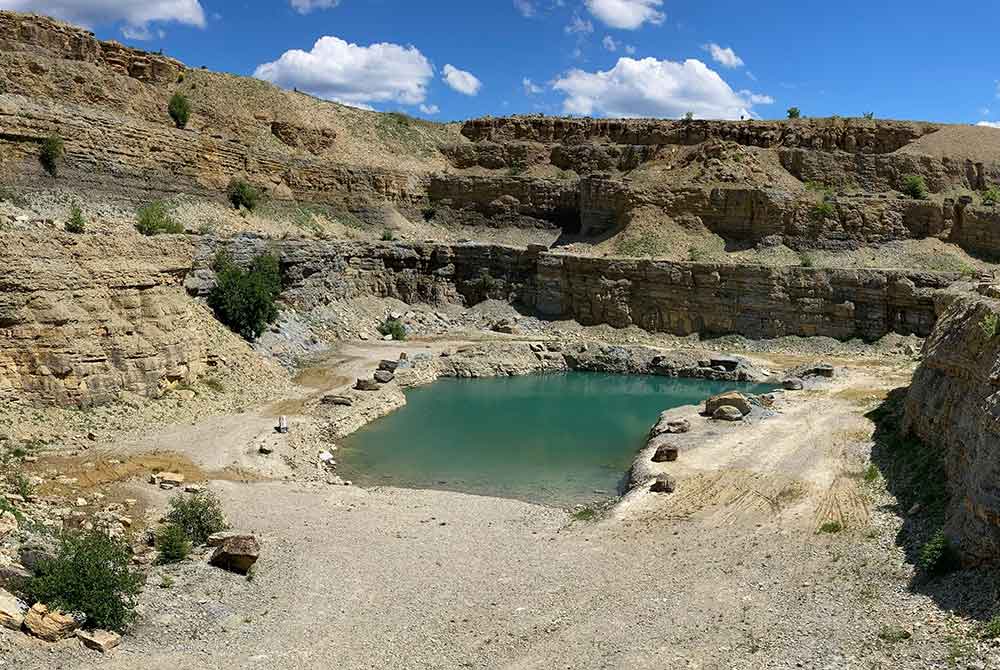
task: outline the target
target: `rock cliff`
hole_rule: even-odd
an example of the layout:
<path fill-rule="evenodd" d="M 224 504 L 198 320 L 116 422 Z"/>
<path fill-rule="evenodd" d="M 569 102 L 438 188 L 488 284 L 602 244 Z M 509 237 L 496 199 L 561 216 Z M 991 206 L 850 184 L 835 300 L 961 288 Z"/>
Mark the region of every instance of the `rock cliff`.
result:
<path fill-rule="evenodd" d="M 924 359 L 917 371 L 907 397 L 903 428 L 942 453 L 952 499 L 946 522 L 946 533 L 954 539 L 967 559 L 972 562 L 995 562 L 1000 554 L 1000 460 L 1000 341 L 997 322 L 1000 311 L 1000 294 L 993 289 L 988 295 L 946 293 L 938 297 L 943 314 L 925 346 Z"/>

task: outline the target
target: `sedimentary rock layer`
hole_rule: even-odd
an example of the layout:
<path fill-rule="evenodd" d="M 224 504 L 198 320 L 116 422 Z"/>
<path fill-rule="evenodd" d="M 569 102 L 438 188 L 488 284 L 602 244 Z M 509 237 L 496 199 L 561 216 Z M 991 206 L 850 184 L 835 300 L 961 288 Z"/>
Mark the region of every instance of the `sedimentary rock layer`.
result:
<path fill-rule="evenodd" d="M 924 358 L 914 377 L 906 401 L 904 430 L 913 433 L 929 446 L 941 450 L 952 497 L 946 523 L 946 532 L 957 544 L 967 559 L 973 562 L 995 562 L 1000 554 L 1000 469 L 1000 338 L 997 334 L 997 317 L 1000 313 L 1000 300 L 979 295 L 942 295 L 943 314 L 924 348 Z"/>

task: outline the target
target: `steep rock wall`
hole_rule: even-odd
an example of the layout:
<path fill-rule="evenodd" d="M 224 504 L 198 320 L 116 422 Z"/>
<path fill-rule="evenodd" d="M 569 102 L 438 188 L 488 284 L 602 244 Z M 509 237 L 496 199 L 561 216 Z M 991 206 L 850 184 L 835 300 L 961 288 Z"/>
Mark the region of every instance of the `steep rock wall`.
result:
<path fill-rule="evenodd" d="M 1000 314 L 1000 300 L 976 295 L 942 296 L 943 315 L 924 347 L 924 359 L 915 374 L 907 397 L 903 429 L 919 437 L 924 443 L 942 452 L 953 503 L 947 513 L 946 531 L 958 544 L 963 554 L 972 562 L 995 563 L 1000 557 L 1000 404 L 1000 338 L 988 327 L 990 315 Z"/>

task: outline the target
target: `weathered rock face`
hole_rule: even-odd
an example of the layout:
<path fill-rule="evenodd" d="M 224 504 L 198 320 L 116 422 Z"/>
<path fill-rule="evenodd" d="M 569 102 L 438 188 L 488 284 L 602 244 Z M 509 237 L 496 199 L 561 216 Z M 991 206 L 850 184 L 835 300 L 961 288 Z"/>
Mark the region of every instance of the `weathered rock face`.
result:
<path fill-rule="evenodd" d="M 35 636 L 49 642 L 56 642 L 72 635 L 75 630 L 79 627 L 79 623 L 71 616 L 56 610 L 51 610 L 43 604 L 37 602 L 28 612 L 23 621 L 24 627 Z"/>
<path fill-rule="evenodd" d="M 188 378 L 214 364 L 220 348 L 211 340 L 222 331 L 205 308 L 190 300 L 181 284 L 190 267 L 193 250 L 187 238 L 178 236 L 143 239 L 138 245 L 111 238 L 93 239 L 48 233 L 39 235 L 6 235 L 0 253 L 0 265 L 5 269 L 0 277 L 0 394 L 22 393 L 46 402 L 84 405 L 108 401 L 123 390 L 156 397 L 164 382 Z M 210 327 L 206 333 L 199 324 Z"/>
<path fill-rule="evenodd" d="M 942 452 L 952 499 L 946 522 L 946 533 L 957 541 L 961 551 L 969 561 L 996 563 L 1000 557 L 1000 490 L 996 487 L 1000 477 L 1000 341 L 995 320 L 1000 313 L 1000 301 L 976 295 L 942 296 L 943 314 L 924 348 L 924 359 L 914 376 L 907 398 L 903 428 Z"/>

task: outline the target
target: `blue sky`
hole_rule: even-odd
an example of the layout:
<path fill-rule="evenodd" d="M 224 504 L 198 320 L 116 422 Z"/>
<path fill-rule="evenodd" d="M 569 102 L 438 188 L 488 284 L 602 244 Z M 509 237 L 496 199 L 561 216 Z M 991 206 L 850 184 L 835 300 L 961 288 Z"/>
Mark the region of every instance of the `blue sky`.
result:
<path fill-rule="evenodd" d="M 519 113 L 664 116 L 677 117 L 691 110 L 698 118 L 781 117 L 794 105 L 810 116 L 875 114 L 880 117 L 971 123 L 1000 120 L 1000 57 L 991 2 L 955 4 L 916 0 L 861 1 L 765 0 L 756 2 L 721 0 L 257 0 L 0 0 L 0 7 L 51 13 L 91 27 L 102 38 L 115 39 L 151 50 L 161 49 L 192 66 L 252 75 L 354 105 L 444 120 Z"/>

